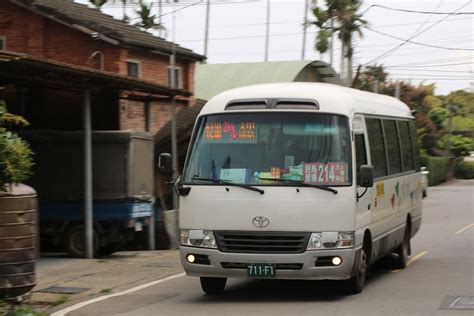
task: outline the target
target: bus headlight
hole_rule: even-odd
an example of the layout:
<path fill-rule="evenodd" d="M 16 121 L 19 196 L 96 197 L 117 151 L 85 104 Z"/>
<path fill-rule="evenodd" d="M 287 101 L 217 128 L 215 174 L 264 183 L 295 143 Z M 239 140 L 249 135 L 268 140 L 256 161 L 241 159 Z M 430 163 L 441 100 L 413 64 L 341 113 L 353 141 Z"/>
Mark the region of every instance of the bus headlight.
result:
<path fill-rule="evenodd" d="M 208 248 L 217 248 L 217 245 L 214 236 L 213 232 L 209 230 L 197 230 L 193 229 L 193 230 L 184 229 L 180 231 L 180 244 L 184 246 L 188 246 Z"/>
<path fill-rule="evenodd" d="M 307 250 L 332 249 L 337 249 L 350 248 L 354 247 L 354 232 L 317 232 L 311 234 L 310 238 L 308 243 Z"/>

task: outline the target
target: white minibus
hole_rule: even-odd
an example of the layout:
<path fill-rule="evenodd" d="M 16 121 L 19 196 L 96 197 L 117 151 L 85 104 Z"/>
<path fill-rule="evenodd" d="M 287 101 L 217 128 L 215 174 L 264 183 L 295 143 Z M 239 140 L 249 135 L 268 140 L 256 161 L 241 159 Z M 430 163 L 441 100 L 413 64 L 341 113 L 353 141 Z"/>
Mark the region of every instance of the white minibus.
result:
<path fill-rule="evenodd" d="M 223 292 L 228 278 L 342 280 L 350 293 L 359 293 L 363 289 L 368 265 L 387 256 L 398 269 L 405 267 L 410 251 L 410 239 L 418 232 L 421 222 L 422 188 L 414 117 L 408 106 L 396 98 L 323 83 L 275 83 L 238 88 L 221 93 L 207 102 L 197 118 L 182 176 L 175 183 L 180 196 L 180 251 L 182 264 L 187 275 L 199 277 L 203 291 L 209 295 Z M 160 169 L 165 176 L 170 174 L 170 154 L 161 154 Z"/>

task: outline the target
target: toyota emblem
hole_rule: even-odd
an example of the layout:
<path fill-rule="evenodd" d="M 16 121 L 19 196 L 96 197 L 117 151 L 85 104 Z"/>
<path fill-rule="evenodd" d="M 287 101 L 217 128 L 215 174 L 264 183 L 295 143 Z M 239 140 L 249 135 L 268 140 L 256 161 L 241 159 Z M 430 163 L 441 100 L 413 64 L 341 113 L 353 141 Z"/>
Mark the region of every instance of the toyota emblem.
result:
<path fill-rule="evenodd" d="M 267 227 L 270 223 L 269 219 L 263 216 L 257 216 L 252 219 L 252 221 L 253 225 L 258 228 L 263 228 Z"/>

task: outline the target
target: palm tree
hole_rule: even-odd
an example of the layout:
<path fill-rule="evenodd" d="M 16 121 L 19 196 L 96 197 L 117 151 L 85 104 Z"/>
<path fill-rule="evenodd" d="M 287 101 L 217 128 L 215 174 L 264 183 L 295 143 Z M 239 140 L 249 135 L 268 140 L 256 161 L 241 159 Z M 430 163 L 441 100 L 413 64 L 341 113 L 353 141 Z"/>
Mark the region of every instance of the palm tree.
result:
<path fill-rule="evenodd" d="M 140 22 L 136 23 L 135 25 L 146 30 L 151 29 L 149 28 L 158 29 L 166 29 L 159 23 L 155 23 L 156 15 L 151 15 L 152 4 L 151 2 L 148 6 L 143 0 L 140 0 L 139 4 L 140 6 L 139 10 L 136 10 L 136 12 L 140 18 Z"/>
<path fill-rule="evenodd" d="M 341 75 L 344 71 L 345 65 L 347 73 L 346 76 L 347 84 L 350 85 L 352 80 L 352 63 L 353 49 L 352 44 L 353 34 L 356 33 L 361 37 L 363 36 L 362 29 L 367 23 L 358 12 L 362 4 L 362 0 L 325 0 L 326 11 L 316 5 L 316 1 L 313 1 L 313 13 L 316 19 L 314 23 L 319 29 L 316 40 L 316 49 L 322 53 L 328 50 L 328 40 L 332 33 L 338 33 L 338 37 L 341 42 Z M 347 65 L 344 63 L 347 59 Z"/>
<path fill-rule="evenodd" d="M 338 23 L 338 27 L 335 27 L 342 45 L 341 58 L 342 59 L 346 58 L 347 62 L 347 83 L 350 87 L 352 80 L 352 65 L 353 49 L 352 44 L 353 34 L 358 34 L 360 38 L 363 36 L 362 27 L 368 24 L 366 20 L 362 19 L 362 15 L 356 12 L 361 8 L 362 0 L 343 0 L 339 2 L 339 6 L 335 8 L 334 15 L 335 19 Z"/>
<path fill-rule="evenodd" d="M 100 10 L 103 5 L 107 3 L 107 0 L 89 0 L 89 2 L 93 4 L 96 8 Z"/>

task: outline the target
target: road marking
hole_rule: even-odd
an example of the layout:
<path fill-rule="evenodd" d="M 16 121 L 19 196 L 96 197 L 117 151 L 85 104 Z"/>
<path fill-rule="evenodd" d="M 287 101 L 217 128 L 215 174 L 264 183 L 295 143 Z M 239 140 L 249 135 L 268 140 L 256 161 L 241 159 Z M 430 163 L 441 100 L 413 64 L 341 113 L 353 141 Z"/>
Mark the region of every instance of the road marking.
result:
<path fill-rule="evenodd" d="M 56 312 L 50 315 L 52 316 L 63 316 L 70 312 L 81 308 L 91 304 L 115 297 L 129 294 L 155 285 L 185 276 L 185 273 L 182 273 L 174 275 L 168 277 L 150 282 L 116 293 L 102 296 L 86 301 L 79 303 L 62 310 Z"/>
<path fill-rule="evenodd" d="M 456 234 L 460 234 L 467 230 L 468 229 L 472 227 L 474 227 L 474 223 L 470 224 L 469 224 L 457 231 Z"/>
<path fill-rule="evenodd" d="M 428 252 L 429 251 L 424 251 L 420 253 L 409 259 L 407 263 L 407 266 L 409 266 L 417 260 L 421 258 L 427 254 Z"/>
<path fill-rule="evenodd" d="M 427 254 L 428 252 L 429 251 L 424 251 L 420 253 L 419 253 L 413 257 L 409 259 L 406 265 L 407 267 L 409 266 L 417 260 L 421 258 Z M 392 270 L 391 273 L 396 273 L 401 271 L 401 269 L 395 269 L 397 270 Z"/>

